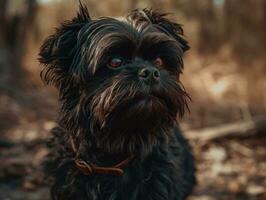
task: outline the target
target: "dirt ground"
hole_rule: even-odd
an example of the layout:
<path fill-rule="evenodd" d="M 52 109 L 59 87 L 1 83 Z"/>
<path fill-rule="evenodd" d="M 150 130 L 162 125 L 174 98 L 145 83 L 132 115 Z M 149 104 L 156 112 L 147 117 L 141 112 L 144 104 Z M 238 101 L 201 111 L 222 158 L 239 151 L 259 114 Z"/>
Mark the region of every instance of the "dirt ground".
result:
<path fill-rule="evenodd" d="M 266 138 L 243 138 L 241 139 L 224 139 L 220 141 L 209 143 L 204 143 L 194 140 L 190 141 L 192 147 L 197 161 L 197 171 L 198 184 L 189 200 L 265 200 L 266 198 Z M 0 200 L 49 200 L 49 187 L 42 182 L 43 175 L 41 169 L 41 162 L 43 158 L 47 153 L 45 142 L 49 135 L 49 130 L 56 124 L 52 121 L 36 121 L 29 123 L 21 124 L 7 131 L 5 135 L 5 142 L 1 141 L 0 158 Z"/>

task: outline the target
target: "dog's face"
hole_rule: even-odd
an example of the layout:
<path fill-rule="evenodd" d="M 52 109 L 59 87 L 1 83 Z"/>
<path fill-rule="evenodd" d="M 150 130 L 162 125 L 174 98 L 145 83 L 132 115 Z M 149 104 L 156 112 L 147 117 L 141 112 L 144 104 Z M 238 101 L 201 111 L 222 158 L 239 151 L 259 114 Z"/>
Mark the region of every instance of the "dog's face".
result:
<path fill-rule="evenodd" d="M 93 146 L 108 152 L 139 153 L 150 151 L 157 142 L 163 132 L 174 123 L 177 114 L 182 116 L 187 105 L 186 101 L 187 95 L 179 80 L 179 75 L 183 69 L 182 55 L 188 48 L 187 42 L 182 37 L 183 32 L 180 26 L 166 19 L 164 15 L 148 10 L 136 10 L 130 13 L 127 18 L 119 19 L 109 18 L 91 19 L 86 8 L 81 6 L 78 16 L 71 21 L 64 23 L 57 31 L 44 42 L 40 52 L 40 62 L 46 65 L 41 75 L 47 83 L 52 83 L 58 88 L 62 105 L 59 123 L 73 134 L 93 142 Z"/>

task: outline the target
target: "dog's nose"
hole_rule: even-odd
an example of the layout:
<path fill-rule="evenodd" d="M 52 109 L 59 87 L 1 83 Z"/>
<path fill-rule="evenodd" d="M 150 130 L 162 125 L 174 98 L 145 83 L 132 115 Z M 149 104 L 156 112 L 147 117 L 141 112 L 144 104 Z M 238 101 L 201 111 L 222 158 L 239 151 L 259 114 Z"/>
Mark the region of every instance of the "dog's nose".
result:
<path fill-rule="evenodd" d="M 141 69 L 140 69 L 138 73 L 139 78 L 145 81 L 151 81 L 151 80 L 155 81 L 159 81 L 160 77 L 160 71 L 157 69 L 153 67 L 146 67 Z"/>

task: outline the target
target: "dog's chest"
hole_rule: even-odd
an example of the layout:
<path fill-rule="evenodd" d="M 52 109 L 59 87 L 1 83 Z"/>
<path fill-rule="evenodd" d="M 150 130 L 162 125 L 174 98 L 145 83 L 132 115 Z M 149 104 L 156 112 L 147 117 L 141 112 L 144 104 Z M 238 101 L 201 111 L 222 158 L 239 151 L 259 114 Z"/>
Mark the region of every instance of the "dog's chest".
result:
<path fill-rule="evenodd" d="M 91 197 L 88 199 L 99 200 L 141 200 L 141 199 L 172 200 L 174 195 L 174 188 L 176 177 L 175 170 L 174 166 L 166 163 L 149 163 L 154 165 L 148 167 L 144 166 L 133 166 L 126 170 L 123 176 L 103 176 L 95 177 L 93 181 L 89 185 L 88 189 L 92 192 L 90 192 Z"/>

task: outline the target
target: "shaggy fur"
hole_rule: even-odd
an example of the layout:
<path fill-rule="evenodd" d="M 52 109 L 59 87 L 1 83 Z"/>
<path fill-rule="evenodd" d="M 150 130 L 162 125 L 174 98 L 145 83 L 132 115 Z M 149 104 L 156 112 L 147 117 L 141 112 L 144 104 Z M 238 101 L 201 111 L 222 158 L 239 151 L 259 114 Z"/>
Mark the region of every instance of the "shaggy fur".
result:
<path fill-rule="evenodd" d="M 80 10 L 75 18 L 62 24 L 43 44 L 40 51 L 40 61 L 44 66 L 41 76 L 46 83 L 54 85 L 59 90 L 60 112 L 57 127 L 53 129 L 53 138 L 49 144 L 51 151 L 45 162 L 45 170 L 52 179 L 51 195 L 53 200 L 183 200 L 189 195 L 195 183 L 193 159 L 187 142 L 183 137 L 176 123 L 176 115 L 183 116 L 186 108 L 188 96 L 179 80 L 183 68 L 182 55 L 189 47 L 183 36 L 183 31 L 180 25 L 170 21 L 164 15 L 149 9 L 133 11 L 124 19 L 107 18 L 91 19 L 88 13 L 87 8 L 81 5 Z M 123 170 L 123 175 L 93 173 L 88 175 L 79 170 L 75 163 L 75 159 L 81 159 L 89 164 L 106 167 L 115 165 L 131 155 L 136 156 Z M 140 72 L 143 68 L 156 69 L 156 80 L 144 80 L 140 76 Z M 110 62 L 114 57 L 122 60 L 121 66 L 114 68 L 110 67 Z M 158 67 L 154 62 L 158 57 L 164 63 Z"/>

